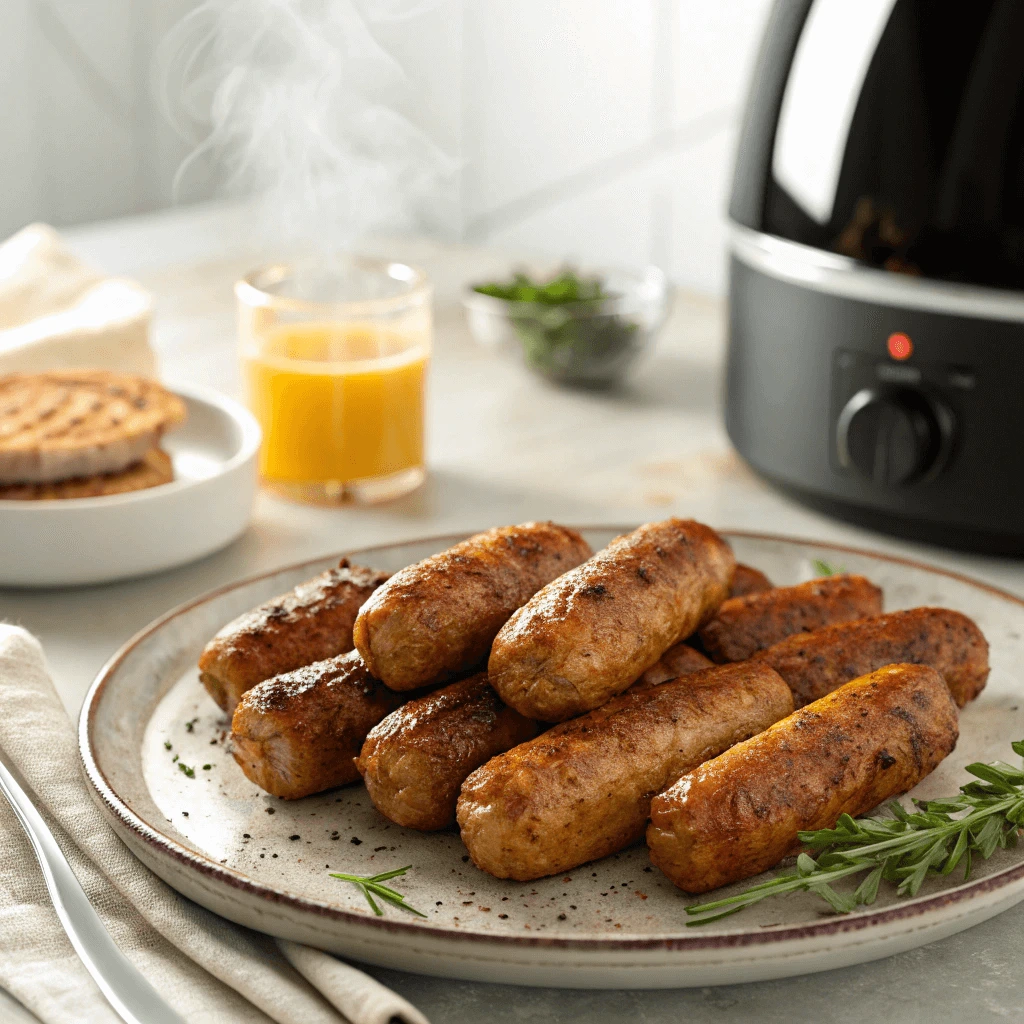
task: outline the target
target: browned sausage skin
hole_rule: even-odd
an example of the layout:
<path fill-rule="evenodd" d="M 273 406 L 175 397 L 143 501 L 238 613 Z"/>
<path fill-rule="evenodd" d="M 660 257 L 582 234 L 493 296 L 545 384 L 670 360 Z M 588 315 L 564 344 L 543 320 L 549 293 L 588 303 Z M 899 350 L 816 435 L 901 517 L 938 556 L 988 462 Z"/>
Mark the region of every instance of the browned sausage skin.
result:
<path fill-rule="evenodd" d="M 484 672 L 403 705 L 374 727 L 367 737 L 356 764 L 374 804 L 381 813 L 399 825 L 421 830 L 437 830 L 455 824 L 455 807 L 461 785 L 469 774 L 492 757 L 536 735 L 538 723 L 525 718 L 503 704 L 488 683 Z"/>
<path fill-rule="evenodd" d="M 827 625 L 874 616 L 882 611 L 882 591 L 863 576 L 840 574 L 788 587 L 782 587 L 730 599 L 724 602 L 715 616 L 698 631 L 701 646 L 715 662 L 723 663 L 743 660 L 793 634 L 811 632 Z"/>
<path fill-rule="evenodd" d="M 395 690 L 408 690 L 442 682 L 483 663 L 493 639 L 510 615 L 552 579 L 583 562 L 592 552 L 578 532 L 549 522 L 490 529 L 395 574 L 362 608 L 354 626 L 354 642 L 373 674 Z"/>
<path fill-rule="evenodd" d="M 762 571 L 742 563 L 737 563 L 730 591 L 729 598 L 735 598 L 772 589 L 773 585 L 769 579 Z"/>
<path fill-rule="evenodd" d="M 457 817 L 463 839 L 476 866 L 500 878 L 529 880 L 566 870 L 625 848 L 643 835 L 651 797 L 680 774 L 744 738 L 757 733 L 792 710 L 791 692 L 775 673 L 750 663 L 710 669 L 645 690 L 619 695 L 594 712 L 561 724 L 489 761 L 466 779 L 458 802 Z"/>
<path fill-rule="evenodd" d="M 353 647 L 353 625 L 360 606 L 388 577 L 387 573 L 348 564 L 343 558 L 339 566 L 297 586 L 290 592 L 262 604 L 229 623 L 206 645 L 199 660 L 200 678 L 213 699 L 228 714 L 232 713 L 243 693 L 262 681 L 309 664 L 350 651 Z"/>
<path fill-rule="evenodd" d="M 353 763 L 369 730 L 399 705 L 403 698 L 370 676 L 357 652 L 353 651 L 265 681 L 246 692 L 234 712 L 232 724 L 233 756 L 247 777 L 272 795 L 294 799 L 358 780 L 359 775 Z"/>
<path fill-rule="evenodd" d="M 948 609 L 926 607 L 890 613 L 868 619 L 826 627 L 810 634 L 793 636 L 753 656 L 774 668 L 791 686 L 797 708 L 807 704 L 851 680 L 888 664 L 903 662 L 931 665 L 943 676 L 958 706 L 962 707 L 982 691 L 989 675 L 988 644 L 977 625 L 965 615 Z"/>
<path fill-rule="evenodd" d="M 548 584 L 508 620 L 495 639 L 487 666 L 491 684 L 505 702 L 526 716 L 545 721 L 561 721 L 597 707 L 635 682 L 672 645 L 688 636 L 713 614 L 728 594 L 736 561 L 728 544 L 707 526 L 690 520 L 672 519 L 647 525 L 616 539 L 588 561 Z"/>
<path fill-rule="evenodd" d="M 680 888 L 698 894 L 766 871 L 798 847 L 798 831 L 831 827 L 842 813 L 861 815 L 889 798 L 912 788 L 953 750 L 958 736 L 957 709 L 941 676 L 928 666 L 890 665 L 846 685 L 688 773 L 652 801 L 648 841 L 652 861 Z"/>
<path fill-rule="evenodd" d="M 656 686 L 676 678 L 714 667 L 713 662 L 687 643 L 678 643 L 667 650 L 658 661 L 643 673 L 627 692 L 634 692 Z"/>

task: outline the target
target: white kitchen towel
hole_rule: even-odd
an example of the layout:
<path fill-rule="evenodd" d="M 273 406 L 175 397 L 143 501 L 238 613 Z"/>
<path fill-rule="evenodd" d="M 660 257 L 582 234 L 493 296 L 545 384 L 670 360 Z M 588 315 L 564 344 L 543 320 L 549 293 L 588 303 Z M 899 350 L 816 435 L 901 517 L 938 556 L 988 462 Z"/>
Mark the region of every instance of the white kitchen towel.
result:
<path fill-rule="evenodd" d="M 320 951 L 289 942 L 280 942 L 230 923 L 182 897 L 142 865 L 112 831 L 92 801 L 81 773 L 75 731 L 53 687 L 39 643 L 21 628 L 0 624 L 0 754 L 19 774 L 117 945 L 190 1024 L 343 1024 L 429 1023 L 417 1009 L 365 974 Z M 10 808 L 0 799 L 0 984 L 47 1024 L 111 1024 L 118 1020 L 78 959 L 60 926 L 29 844 Z"/>

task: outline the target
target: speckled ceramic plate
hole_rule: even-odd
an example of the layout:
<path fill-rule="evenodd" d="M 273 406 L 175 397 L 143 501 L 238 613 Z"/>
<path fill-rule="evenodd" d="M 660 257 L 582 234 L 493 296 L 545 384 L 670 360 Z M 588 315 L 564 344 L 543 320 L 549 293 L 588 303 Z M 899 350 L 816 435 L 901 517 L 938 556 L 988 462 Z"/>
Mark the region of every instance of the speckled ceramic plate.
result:
<path fill-rule="evenodd" d="M 271 798 L 245 779 L 226 749 L 227 722 L 200 686 L 194 664 L 205 642 L 224 622 L 332 564 L 333 558 L 298 565 L 221 589 L 164 616 L 128 643 L 101 672 L 86 699 L 80 726 L 82 758 L 99 803 L 122 838 L 144 863 L 186 896 L 233 921 L 372 963 L 435 975 L 508 983 L 605 988 L 678 987 L 764 979 L 829 969 L 875 959 L 947 936 L 992 916 L 1024 898 L 1024 848 L 997 853 L 966 884 L 954 878 L 929 883 L 920 897 L 903 901 L 884 893 L 872 908 L 838 918 L 810 893 L 778 898 L 707 927 L 686 928 L 684 908 L 690 900 L 650 866 L 644 845 L 553 878 L 525 884 L 495 879 L 473 868 L 456 832 L 421 834 L 391 824 L 375 811 L 360 785 L 293 802 Z M 748 534 L 731 534 L 737 556 L 785 585 L 812 577 L 811 559 L 825 557 L 882 585 L 888 609 L 944 604 L 974 617 L 989 638 L 993 670 L 988 688 L 962 715 L 959 746 L 914 795 L 956 793 L 968 762 L 1011 758 L 1010 741 L 1024 736 L 1024 698 L 1019 675 L 1024 658 L 1024 602 L 980 583 L 911 562 L 824 544 Z M 406 865 L 412 868 L 396 885 L 428 916 L 423 921 L 390 907 L 376 918 L 355 888 L 329 877 L 330 870 L 370 874 Z M 353 552 L 353 561 L 395 571 L 463 538 L 444 537 Z M 595 549 L 629 527 L 584 531 Z M 194 769 L 194 779 L 178 769 L 181 762 Z"/>

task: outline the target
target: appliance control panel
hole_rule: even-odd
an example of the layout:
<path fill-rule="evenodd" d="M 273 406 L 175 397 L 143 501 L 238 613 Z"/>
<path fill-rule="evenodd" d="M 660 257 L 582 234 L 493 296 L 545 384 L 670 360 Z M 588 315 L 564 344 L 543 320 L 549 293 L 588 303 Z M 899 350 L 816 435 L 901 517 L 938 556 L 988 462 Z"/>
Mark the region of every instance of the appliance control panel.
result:
<path fill-rule="evenodd" d="M 833 360 L 832 389 L 832 465 L 838 472 L 855 476 L 883 488 L 908 487 L 936 478 L 948 464 L 954 451 L 957 432 L 959 396 L 974 389 L 974 374 L 968 367 L 932 365 L 889 360 L 872 353 L 838 349 Z"/>

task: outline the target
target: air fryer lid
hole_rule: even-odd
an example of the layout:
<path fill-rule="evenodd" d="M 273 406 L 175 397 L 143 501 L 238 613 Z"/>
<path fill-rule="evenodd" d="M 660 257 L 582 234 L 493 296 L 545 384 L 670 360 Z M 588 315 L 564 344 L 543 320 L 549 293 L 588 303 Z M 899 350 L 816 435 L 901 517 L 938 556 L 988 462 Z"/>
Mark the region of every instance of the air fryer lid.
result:
<path fill-rule="evenodd" d="M 804 18 L 784 83 L 768 168 L 756 198 L 749 193 L 758 186 L 745 171 L 742 145 L 730 213 L 735 221 L 756 230 L 843 255 L 892 272 L 1013 289 L 1024 289 L 1024 3 L 1016 0 L 815 0 Z M 780 0 L 775 17 L 796 19 L 808 5 L 794 0 Z M 761 61 L 780 58 L 766 49 Z"/>

